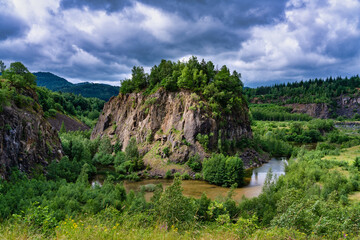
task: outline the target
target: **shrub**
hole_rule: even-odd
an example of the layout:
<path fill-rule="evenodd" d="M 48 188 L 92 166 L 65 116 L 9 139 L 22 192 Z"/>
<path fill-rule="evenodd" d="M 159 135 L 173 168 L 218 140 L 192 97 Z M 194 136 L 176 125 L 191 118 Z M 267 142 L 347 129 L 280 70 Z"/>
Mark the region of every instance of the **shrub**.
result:
<path fill-rule="evenodd" d="M 161 196 L 156 207 L 161 220 L 166 222 L 169 227 L 173 225 L 179 228 L 183 228 L 187 225 L 190 225 L 194 222 L 195 208 L 193 201 L 189 198 L 183 196 L 182 192 L 183 190 L 181 186 L 181 182 L 180 178 L 175 178 L 173 184 L 165 189 L 164 193 Z"/>
<path fill-rule="evenodd" d="M 229 187 L 235 183 L 239 186 L 242 186 L 244 183 L 244 169 L 242 160 L 238 157 L 226 157 L 222 154 L 215 154 L 210 158 L 204 160 L 203 167 L 203 175 L 205 180 L 213 184 L 221 186 L 225 186 Z"/>
<path fill-rule="evenodd" d="M 172 174 L 170 170 L 168 170 L 165 175 L 165 179 L 169 179 L 172 178 Z"/>
<path fill-rule="evenodd" d="M 190 178 L 189 174 L 186 172 L 181 175 L 181 179 L 185 180 L 189 180 Z"/>
<path fill-rule="evenodd" d="M 202 164 L 200 158 L 200 156 L 198 155 L 193 155 L 195 156 L 191 156 L 187 162 L 187 165 L 195 172 L 200 172 L 202 169 Z"/>
<path fill-rule="evenodd" d="M 201 174 L 200 173 L 196 173 L 195 175 L 195 179 L 198 180 L 202 180 L 203 178 Z"/>

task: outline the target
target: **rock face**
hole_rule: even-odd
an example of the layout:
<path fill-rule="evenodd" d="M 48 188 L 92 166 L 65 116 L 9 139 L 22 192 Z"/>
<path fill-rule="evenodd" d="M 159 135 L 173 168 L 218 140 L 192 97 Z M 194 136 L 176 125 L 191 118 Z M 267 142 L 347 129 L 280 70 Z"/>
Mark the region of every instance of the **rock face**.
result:
<path fill-rule="evenodd" d="M 60 141 L 57 132 L 43 117 L 41 108 L 35 103 L 37 107 L 33 109 L 32 107 L 21 109 L 15 106 L 8 107 L 4 107 L 0 114 L 0 176 L 3 178 L 8 178 L 11 168 L 15 167 L 24 172 L 29 173 L 43 171 L 43 167 L 47 165 L 51 160 L 58 159 L 62 156 L 62 150 Z"/>
<path fill-rule="evenodd" d="M 82 130 L 82 131 L 91 129 L 88 126 L 81 122 L 64 114 L 58 113 L 56 113 L 55 117 L 49 118 L 48 120 L 52 127 L 54 127 L 58 132 L 60 129 L 63 122 L 65 126 L 65 127 L 67 131 L 73 131 Z"/>
<path fill-rule="evenodd" d="M 335 111 L 337 115 L 342 116 L 349 118 L 353 117 L 356 113 L 359 114 L 360 114 L 360 97 L 356 96 L 344 96 L 344 95 L 337 98 L 336 102 L 336 104 L 337 102 Z"/>
<path fill-rule="evenodd" d="M 111 138 L 113 143 L 117 141 L 121 143 L 124 151 L 131 137 L 135 137 L 143 154 L 145 154 L 151 150 L 156 146 L 159 146 L 156 153 L 164 157 L 168 157 L 169 161 L 178 163 L 186 161 L 188 157 L 193 155 L 198 154 L 202 157 L 208 156 L 207 149 L 216 149 L 221 142 L 234 142 L 243 138 L 252 138 L 252 133 L 248 116 L 248 108 L 246 104 L 240 106 L 242 110 L 237 112 L 221 116 L 221 120 L 215 120 L 206 103 L 197 95 L 188 91 L 170 92 L 161 89 L 149 96 L 145 96 L 140 93 L 135 93 L 117 96 L 112 98 L 105 105 L 99 120 L 92 133 L 91 138 L 107 136 Z"/>
<path fill-rule="evenodd" d="M 307 114 L 314 118 L 318 118 L 325 119 L 330 118 L 330 113 L 328 105 L 325 103 L 312 103 L 310 104 L 289 104 L 285 105 L 285 106 L 293 108 L 292 113 L 300 113 Z"/>

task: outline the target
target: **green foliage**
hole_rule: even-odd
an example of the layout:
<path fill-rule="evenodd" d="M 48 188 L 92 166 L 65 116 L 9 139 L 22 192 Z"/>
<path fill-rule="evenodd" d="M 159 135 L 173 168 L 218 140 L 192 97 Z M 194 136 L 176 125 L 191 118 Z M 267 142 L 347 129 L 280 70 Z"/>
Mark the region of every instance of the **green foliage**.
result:
<path fill-rule="evenodd" d="M 2 60 L 0 60 L 0 73 L 3 73 L 5 71 L 6 67 L 6 66 Z"/>
<path fill-rule="evenodd" d="M 202 145 L 206 152 L 207 150 L 208 152 L 209 142 L 209 136 L 207 135 L 203 135 L 199 133 L 196 137 L 197 141 Z"/>
<path fill-rule="evenodd" d="M 313 118 L 306 114 L 303 114 L 291 113 L 292 108 L 280 106 L 273 104 L 253 104 L 255 105 L 250 105 L 250 108 L 251 114 L 254 120 L 271 121 L 287 121 L 291 120 L 298 121 L 308 121 L 312 119 Z"/>
<path fill-rule="evenodd" d="M 238 187 L 244 185 L 244 169 L 242 160 L 238 157 L 233 157 L 229 156 L 227 157 L 222 154 L 214 154 L 209 158 L 204 160 L 203 165 L 203 175 L 205 180 L 213 184 L 221 186 L 230 186 L 236 183 Z"/>
<path fill-rule="evenodd" d="M 149 129 L 147 136 L 146 135 L 146 140 L 148 143 L 152 143 L 154 139 L 154 135 L 152 131 L 150 130 Z"/>
<path fill-rule="evenodd" d="M 9 69 L 4 71 L 3 74 L 4 78 L 5 78 L 9 79 L 11 83 L 18 87 L 25 87 L 27 86 L 32 88 L 37 85 L 36 84 L 36 76 L 35 76 L 20 62 L 15 62 L 10 64 L 10 68 Z"/>
<path fill-rule="evenodd" d="M 2 111 L 3 107 L 10 105 L 13 103 L 20 108 L 27 108 L 34 109 L 36 112 L 38 109 L 38 104 L 34 102 L 35 95 L 33 90 L 36 86 L 36 77 L 28 71 L 28 70 L 23 64 L 19 62 L 14 62 L 16 63 L 11 63 L 10 68 L 3 71 L 0 80 L 0 111 Z"/>
<path fill-rule="evenodd" d="M 62 122 L 59 133 L 61 134 L 66 133 L 66 128 L 64 122 Z"/>
<path fill-rule="evenodd" d="M 355 168 L 359 171 L 360 171 L 360 157 L 356 157 L 353 165 L 354 165 Z"/>
<path fill-rule="evenodd" d="M 168 170 L 165 175 L 165 179 L 171 179 L 172 177 L 172 175 L 171 170 Z"/>
<path fill-rule="evenodd" d="M 60 162 L 52 161 L 47 168 L 48 173 L 47 176 L 48 179 L 58 181 L 62 179 L 64 179 L 69 182 L 75 182 L 77 178 L 78 175 L 80 174 L 83 163 L 84 162 L 78 161 L 72 161 L 66 156 L 59 161 Z"/>
<path fill-rule="evenodd" d="M 242 76 L 235 71 L 231 74 L 228 68 L 224 66 L 219 70 L 215 70 L 214 65 L 210 62 L 203 61 L 199 63 L 196 57 L 191 57 L 186 63 L 180 62 L 174 62 L 162 60 L 159 66 L 154 66 L 151 70 L 150 75 L 144 73 L 143 67 L 133 67 L 132 78 L 121 82 L 120 93 L 124 94 L 134 92 L 138 92 L 143 90 L 147 94 L 154 92 L 160 87 L 164 87 L 168 91 L 176 91 L 181 88 L 190 90 L 199 94 L 209 102 L 209 105 L 215 117 L 221 117 L 220 113 L 230 113 L 235 110 L 241 110 L 246 102 L 242 95 L 243 84 L 240 79 Z"/>
<path fill-rule="evenodd" d="M 345 78 L 340 77 L 334 78 L 331 77 L 326 79 L 311 79 L 308 81 L 303 81 L 290 83 L 276 84 L 273 86 L 264 86 L 256 88 L 249 88 L 245 89 L 245 93 L 249 101 L 258 102 L 267 102 L 284 104 L 299 103 L 328 103 L 336 107 L 336 99 L 334 98 L 341 96 L 342 94 L 349 95 L 357 93 L 357 88 L 360 84 L 360 80 L 359 76 L 354 76 L 350 78 L 345 77 Z"/>
<path fill-rule="evenodd" d="M 41 206 L 38 202 L 34 202 L 24 213 L 23 211 L 23 215 L 19 215 L 15 214 L 12 216 L 19 222 L 25 223 L 27 225 L 34 228 L 41 228 L 45 233 L 49 234 L 50 232 L 57 224 L 54 211 L 50 211 L 48 207 L 49 206 Z"/>
<path fill-rule="evenodd" d="M 200 156 L 199 155 L 195 155 L 190 157 L 186 164 L 195 172 L 201 172 L 202 168 L 202 163 L 200 159 Z"/>
<path fill-rule="evenodd" d="M 195 176 L 195 180 L 203 180 L 203 178 L 201 174 L 200 173 L 196 173 Z"/>
<path fill-rule="evenodd" d="M 125 150 L 125 152 L 126 160 L 129 161 L 133 164 L 134 168 L 133 170 L 136 171 L 143 169 L 144 165 L 141 157 L 140 157 L 136 141 L 137 140 L 133 137 L 132 137 L 129 142 Z"/>
<path fill-rule="evenodd" d="M 163 150 L 164 155 L 167 157 L 171 156 L 170 155 L 170 148 L 168 147 L 164 147 Z"/>
<path fill-rule="evenodd" d="M 179 228 L 184 228 L 191 225 L 194 221 L 195 209 L 191 199 L 183 196 L 182 193 L 181 181 L 180 178 L 175 178 L 173 184 L 167 188 L 161 195 L 156 206 L 160 219 L 166 222 L 169 227 L 173 225 Z"/>
<path fill-rule="evenodd" d="M 39 97 L 39 103 L 42 107 L 44 111 L 44 115 L 48 117 L 56 116 L 57 111 L 71 116 L 75 116 L 87 124 L 91 126 L 95 125 L 96 122 L 105 102 L 102 100 L 95 98 L 85 98 L 80 95 L 76 95 L 69 93 L 53 92 L 47 89 L 39 86 L 36 90 Z"/>

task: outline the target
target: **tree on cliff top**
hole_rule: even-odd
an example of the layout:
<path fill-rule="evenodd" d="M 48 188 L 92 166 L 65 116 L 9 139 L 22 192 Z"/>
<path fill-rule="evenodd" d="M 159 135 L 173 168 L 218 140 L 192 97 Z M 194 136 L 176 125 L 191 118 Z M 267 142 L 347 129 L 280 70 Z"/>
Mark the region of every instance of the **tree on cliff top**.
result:
<path fill-rule="evenodd" d="M 2 73 L 4 78 L 8 79 L 14 86 L 19 87 L 27 87 L 25 86 L 32 87 L 32 88 L 36 86 L 36 76 L 31 73 L 21 62 L 15 62 L 10 64 L 10 68 L 3 71 Z"/>
<path fill-rule="evenodd" d="M 234 110 L 239 110 L 245 102 L 242 94 L 243 88 L 243 84 L 241 80 L 241 75 L 235 71 L 231 74 L 228 68 L 224 66 L 219 70 L 215 69 L 214 65 L 211 61 L 207 62 L 203 60 L 200 63 L 194 55 L 186 62 L 174 62 L 162 60 L 159 66 L 154 66 L 149 74 L 144 73 L 143 67 L 134 67 L 132 71 L 132 78 L 121 82 L 120 93 L 124 94 L 143 91 L 145 95 L 151 93 L 162 87 L 169 91 L 176 91 L 180 89 L 186 89 L 197 93 L 203 96 L 209 103 L 213 112 L 218 116 L 222 112 L 230 113 Z"/>

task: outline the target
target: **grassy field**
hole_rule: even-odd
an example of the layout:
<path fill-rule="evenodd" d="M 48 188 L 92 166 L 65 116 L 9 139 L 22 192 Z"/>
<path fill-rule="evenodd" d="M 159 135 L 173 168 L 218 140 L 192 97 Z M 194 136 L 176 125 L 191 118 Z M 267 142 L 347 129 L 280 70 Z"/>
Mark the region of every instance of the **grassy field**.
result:
<path fill-rule="evenodd" d="M 355 159 L 355 158 L 360 156 L 360 146 L 355 146 L 353 147 L 348 148 L 344 149 L 341 149 L 340 154 L 341 155 L 327 155 L 321 159 L 328 160 L 344 161 L 352 164 Z"/>

